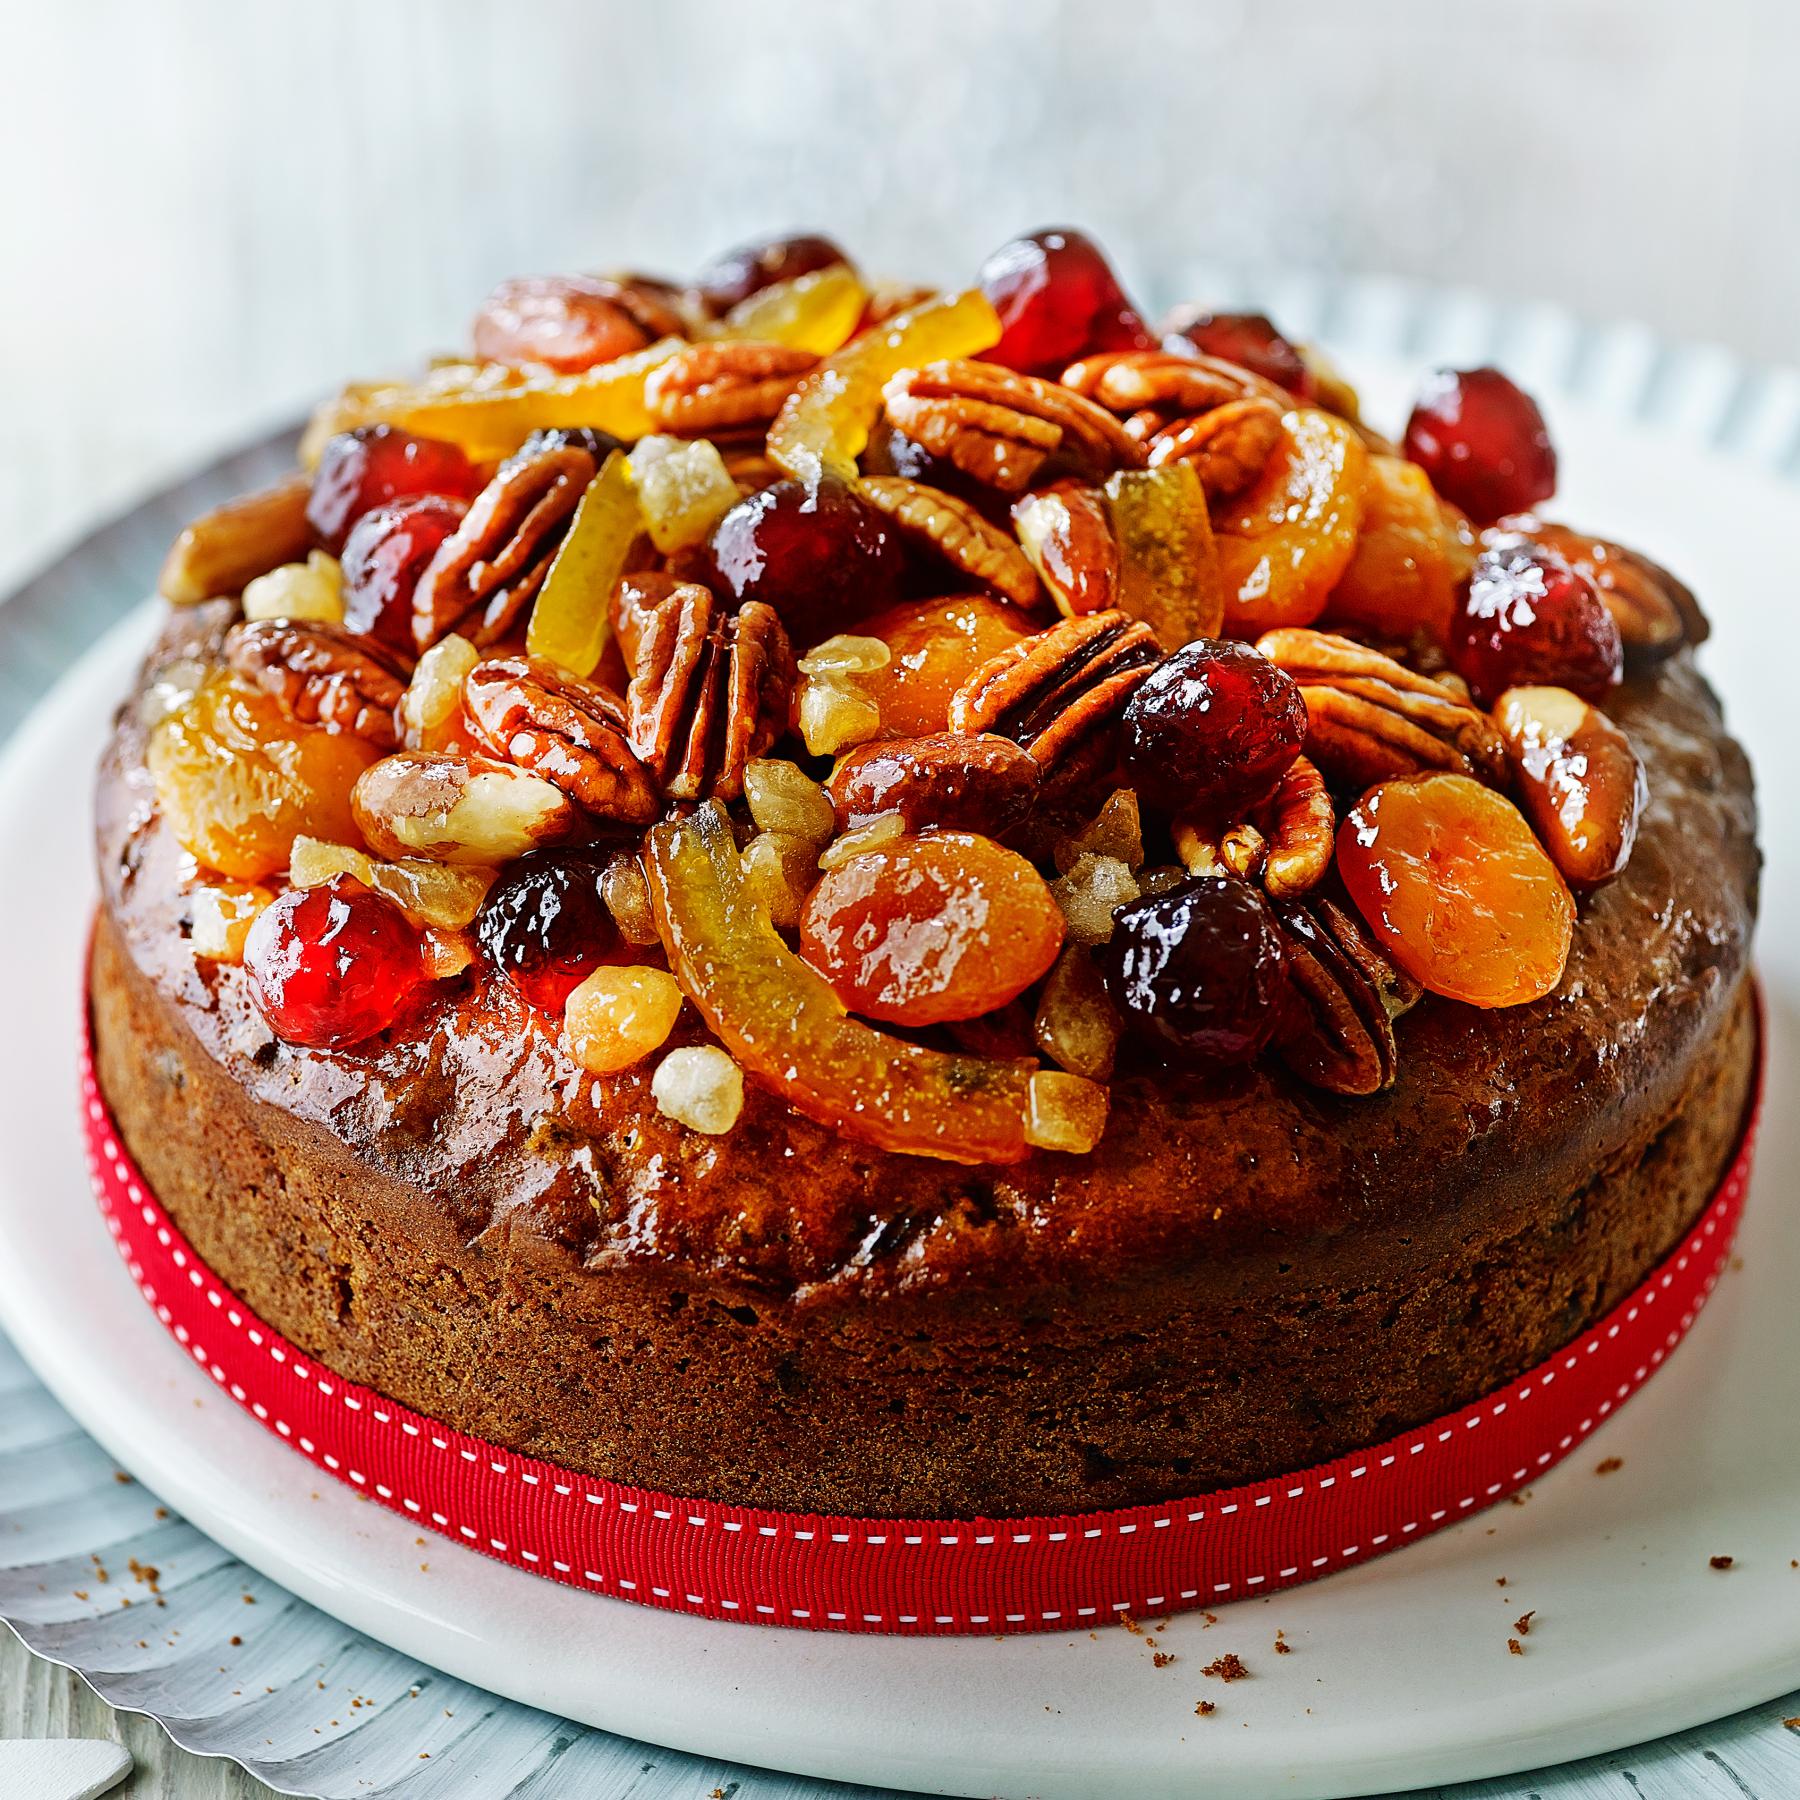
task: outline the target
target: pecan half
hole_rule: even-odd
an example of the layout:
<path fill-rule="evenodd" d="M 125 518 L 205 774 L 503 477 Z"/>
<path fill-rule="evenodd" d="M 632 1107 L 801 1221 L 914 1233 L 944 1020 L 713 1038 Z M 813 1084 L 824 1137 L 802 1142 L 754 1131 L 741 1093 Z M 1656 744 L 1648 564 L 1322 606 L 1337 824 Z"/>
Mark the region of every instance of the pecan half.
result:
<path fill-rule="evenodd" d="M 725 612 L 709 590 L 687 583 L 651 611 L 639 639 L 627 701 L 631 744 L 670 798 L 683 801 L 739 797 L 747 763 L 770 747 L 786 728 L 797 674 L 786 633 L 772 607 L 748 601 L 733 614 Z"/>
<path fill-rule="evenodd" d="M 267 489 L 230 501 L 200 516 L 182 531 L 168 553 L 158 578 L 158 591 L 172 604 L 185 605 L 239 593 L 247 582 L 283 564 L 304 560 L 314 541 L 306 516 L 311 486 L 310 476 L 298 473 Z"/>
<path fill-rule="evenodd" d="M 782 344 L 742 340 L 724 340 L 690 345 L 651 372 L 644 385 L 645 408 L 659 430 L 681 436 L 702 436 L 745 431 L 771 423 L 792 386 L 820 360 L 814 353 Z"/>
<path fill-rule="evenodd" d="M 495 757 L 548 781 L 593 816 L 646 824 L 657 816 L 658 798 L 654 782 L 628 742 L 624 712 L 616 695 L 535 658 L 504 658 L 479 663 L 464 679 L 464 713 L 477 740 Z"/>
<path fill-rule="evenodd" d="M 960 734 L 996 733 L 1022 745 L 1048 773 L 1117 722 L 1132 694 L 1162 657 L 1150 628 L 1121 611 L 1111 610 L 1066 620 L 1010 648 L 978 669 L 952 697 L 948 710 L 949 729 Z"/>
<path fill-rule="evenodd" d="M 1284 437 L 1283 411 L 1278 403 L 1260 397 L 1228 402 L 1209 411 L 1183 417 L 1159 429 L 1148 439 L 1149 461 L 1153 468 L 1175 460 L 1191 462 L 1209 499 L 1232 497 L 1249 487 L 1262 472 Z"/>
<path fill-rule="evenodd" d="M 1299 682 L 1310 718 L 1306 754 L 1330 776 L 1350 786 L 1365 787 L 1386 779 L 1435 769 L 1464 774 L 1498 788 L 1507 782 L 1505 750 L 1493 722 L 1457 690 L 1345 637 L 1292 626 L 1264 633 L 1256 647 Z"/>
<path fill-rule="evenodd" d="M 1067 454 L 1088 474 L 1101 475 L 1117 467 L 1143 467 L 1146 452 L 1103 407 L 1053 382 L 977 361 L 949 360 L 898 372 L 883 389 L 887 416 L 896 427 L 933 454 L 944 457 L 970 477 L 1008 493 L 1023 492 L 1053 453 Z"/>
<path fill-rule="evenodd" d="M 274 695 L 296 719 L 360 738 L 388 750 L 398 745 L 397 709 L 408 685 L 408 670 L 398 657 L 370 639 L 326 623 L 283 620 L 237 623 L 227 634 L 223 650 L 230 666 L 264 691 Z"/>
<path fill-rule="evenodd" d="M 1256 812 L 1268 843 L 1263 873 L 1265 890 L 1272 899 L 1295 898 L 1316 888 L 1331 868 L 1335 848 L 1336 820 L 1331 797 L 1318 767 L 1302 755 L 1286 771 L 1272 794 Z"/>
<path fill-rule="evenodd" d="M 1122 582 L 1121 551 L 1104 497 L 1099 491 L 1068 480 L 1025 495 L 1013 503 L 1011 515 L 1022 550 L 1061 612 L 1073 617 L 1108 610 L 1117 605 Z"/>
<path fill-rule="evenodd" d="M 1236 365 L 1215 358 L 1154 350 L 1105 353 L 1085 358 L 1067 367 L 1061 378 L 1064 385 L 1116 413 L 1133 414 L 1149 409 L 1164 417 L 1202 412 L 1253 395 L 1285 402 L 1283 391 Z"/>
<path fill-rule="evenodd" d="M 521 619 L 542 584 L 580 500 L 597 471 L 594 456 L 577 446 L 558 446 L 507 462 L 477 497 L 455 533 L 444 540 L 419 579 L 413 598 L 413 637 L 421 652 L 453 630 L 482 648 L 505 636 Z"/>
<path fill-rule="evenodd" d="M 1297 1002 L 1280 1037 L 1281 1055 L 1292 1071 L 1311 1084 L 1337 1094 L 1365 1096 L 1392 1085 L 1398 1062 L 1392 1022 L 1420 998 L 1419 986 L 1395 968 L 1347 906 L 1331 895 L 1320 895 L 1305 904 L 1279 903 L 1276 909 L 1287 940 L 1290 990 Z"/>
<path fill-rule="evenodd" d="M 1028 609 L 1039 602 L 1039 588 L 1033 566 L 1017 543 L 965 501 L 932 487 L 898 476 L 864 477 L 857 486 L 865 501 L 889 518 L 906 538 L 929 545 L 972 580 L 995 591 L 1014 604 Z"/>
<path fill-rule="evenodd" d="M 1580 573 L 1593 582 L 1619 628 L 1627 662 L 1633 669 L 1653 666 L 1683 647 L 1701 644 L 1710 636 L 1710 625 L 1692 591 L 1674 575 L 1641 553 L 1568 527 L 1523 515 L 1502 521 L 1498 529 L 1517 530 L 1562 556 Z"/>

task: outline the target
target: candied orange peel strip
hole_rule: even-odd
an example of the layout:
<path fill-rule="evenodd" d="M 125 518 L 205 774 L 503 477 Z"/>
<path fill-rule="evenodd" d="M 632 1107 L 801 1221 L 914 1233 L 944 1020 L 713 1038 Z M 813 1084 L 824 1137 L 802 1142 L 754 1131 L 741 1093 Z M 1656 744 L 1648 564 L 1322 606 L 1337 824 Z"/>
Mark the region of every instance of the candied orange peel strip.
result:
<path fill-rule="evenodd" d="M 767 454 L 788 476 L 812 484 L 828 477 L 851 482 L 857 476 L 857 460 L 881 411 L 883 385 L 899 371 L 929 362 L 975 356 L 999 342 L 1003 330 L 997 314 L 983 292 L 972 289 L 957 295 L 936 297 L 899 314 L 880 327 L 853 340 L 804 377 L 786 399 L 767 436 Z"/>
<path fill-rule="evenodd" d="M 610 598 L 644 522 L 628 459 L 615 449 L 587 487 L 533 606 L 527 632 L 527 651 L 586 679 L 598 664 L 611 635 Z"/>
<path fill-rule="evenodd" d="M 869 292 L 855 271 L 845 264 L 837 264 L 770 285 L 734 306 L 709 334 L 720 338 L 779 344 L 825 357 L 844 346 L 864 314 Z"/>
<path fill-rule="evenodd" d="M 802 1114 L 878 1148 L 964 1163 L 1013 1163 L 1029 1155 L 1034 1064 L 1027 1059 L 1002 1059 L 926 1049 L 851 1017 L 828 983 L 790 950 L 756 902 L 742 871 L 729 819 L 718 803 L 707 804 L 688 817 L 664 822 L 650 831 L 646 863 L 657 926 L 673 972 L 709 1027 L 743 1067 Z"/>

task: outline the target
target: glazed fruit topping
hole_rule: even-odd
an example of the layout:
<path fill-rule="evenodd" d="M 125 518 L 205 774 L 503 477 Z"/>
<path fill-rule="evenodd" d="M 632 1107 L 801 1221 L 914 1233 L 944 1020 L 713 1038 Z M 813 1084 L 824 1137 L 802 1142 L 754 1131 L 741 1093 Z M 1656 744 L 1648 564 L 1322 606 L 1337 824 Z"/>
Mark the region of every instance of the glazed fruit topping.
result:
<path fill-rule="evenodd" d="M 755 241 L 727 252 L 707 264 L 695 279 L 695 287 L 708 307 L 716 314 L 723 314 L 779 282 L 785 282 L 838 265 L 848 265 L 849 259 L 831 239 L 813 233 Z"/>
<path fill-rule="evenodd" d="M 800 925 L 801 951 L 853 1011 L 909 1027 L 980 1017 L 1006 1004 L 1041 977 L 1055 960 L 1063 939 L 1063 919 L 1042 877 L 1026 859 L 983 836 L 942 830 L 918 837 L 902 836 L 825 874 L 808 898 Z"/>
<path fill-rule="evenodd" d="M 317 887 L 290 889 L 260 914 L 250 928 L 243 953 L 252 991 L 275 1033 L 289 1043 L 317 1049 L 338 1049 L 362 1043 L 395 1024 L 410 998 L 428 979 L 421 934 L 396 904 L 345 873 Z"/>
<path fill-rule="evenodd" d="M 839 825 L 852 831 L 886 814 L 898 812 L 912 831 L 936 826 L 999 835 L 1029 813 L 1039 784 L 1040 768 L 1033 757 L 1003 736 L 942 734 L 871 743 L 846 753 L 833 769 L 828 786 Z"/>
<path fill-rule="evenodd" d="M 992 360 L 1026 373 L 1053 373 L 1080 357 L 1096 351 L 1150 349 L 1155 341 L 1098 246 L 1082 232 L 1066 228 L 1045 230 L 1011 240 L 989 256 L 980 269 L 980 285 L 1000 317 L 1004 333 L 990 353 Z"/>
<path fill-rule="evenodd" d="M 1305 400 L 1313 397 L 1314 382 L 1300 350 L 1261 313 L 1203 312 L 1178 318 L 1168 334 L 1205 355 L 1231 362 Z"/>
<path fill-rule="evenodd" d="M 618 282 L 577 276 L 520 277 L 501 284 L 488 299 L 476 319 L 473 335 L 477 355 L 501 363 L 538 365 L 571 374 L 620 357 L 644 346 L 653 334 L 644 328 Z"/>
<path fill-rule="evenodd" d="M 1508 686 L 1526 684 L 1565 686 L 1590 699 L 1600 698 L 1623 677 L 1623 648 L 1618 626 L 1593 585 L 1560 556 L 1527 538 L 1503 534 L 1492 538 L 1480 554 L 1451 629 L 1449 648 L 1452 664 L 1482 702 L 1491 703 Z"/>
<path fill-rule="evenodd" d="M 444 543 L 460 526 L 467 510 L 464 502 L 435 495 L 423 495 L 375 508 L 361 516 L 349 534 L 342 555 L 343 621 L 350 631 L 373 636 L 404 652 L 414 649 L 412 614 L 414 592 L 420 577 Z"/>
<path fill-rule="evenodd" d="M 1229 812 L 1241 813 L 1267 797 L 1302 750 L 1308 727 L 1307 709 L 1298 684 L 1260 651 L 1232 640 L 1214 639 L 1192 642 L 1168 658 L 1138 687 L 1125 709 L 1122 734 L 1122 764 L 1141 794 L 1170 812 L 1218 818 Z"/>
<path fill-rule="evenodd" d="M 1531 1003 L 1553 991 L 1561 979 L 1572 940 L 1574 906 L 1565 882 L 1517 809 L 1495 790 L 1459 774 L 1435 774 L 1387 781 L 1371 789 L 1350 811 L 1339 831 L 1337 858 L 1342 881 L 1354 904 L 1401 968 L 1431 992 L 1484 1008 Z"/>
<path fill-rule="evenodd" d="M 319 543 L 335 554 L 341 551 L 354 524 L 373 508 L 422 495 L 433 495 L 467 502 L 483 485 L 478 472 L 458 445 L 421 437 L 389 425 L 375 424 L 345 432 L 327 441 L 315 472 L 307 508 L 307 520 Z"/>
<path fill-rule="evenodd" d="M 1483 524 L 1532 507 L 1555 492 L 1557 460 L 1542 414 L 1531 397 L 1498 370 L 1486 367 L 1467 371 L 1441 371 L 1425 386 L 1406 425 L 1404 453 L 1425 470 L 1438 492 Z"/>
<path fill-rule="evenodd" d="M 862 621 L 857 631 L 886 645 L 888 660 L 859 680 L 878 710 L 883 730 L 898 737 L 920 736 L 944 730 L 951 698 L 979 667 L 1026 640 L 1032 621 L 1013 607 L 979 594 L 905 603 Z"/>
<path fill-rule="evenodd" d="M 519 860 L 489 893 L 476 922 L 477 941 L 490 964 L 508 977 L 531 1004 L 548 1013 L 560 1014 L 573 992 L 602 966 L 636 960 L 623 942 L 602 891 L 606 857 L 592 852 L 542 851 Z"/>
<path fill-rule="evenodd" d="M 1253 885 L 1228 876 L 1200 876 L 1117 909 L 1113 935 L 1101 953 L 1107 989 L 1132 1028 L 1198 1062 L 1224 1065 L 1249 1061 L 1267 1045 L 1280 1026 L 1287 1001 L 1285 939 L 1269 903 Z"/>

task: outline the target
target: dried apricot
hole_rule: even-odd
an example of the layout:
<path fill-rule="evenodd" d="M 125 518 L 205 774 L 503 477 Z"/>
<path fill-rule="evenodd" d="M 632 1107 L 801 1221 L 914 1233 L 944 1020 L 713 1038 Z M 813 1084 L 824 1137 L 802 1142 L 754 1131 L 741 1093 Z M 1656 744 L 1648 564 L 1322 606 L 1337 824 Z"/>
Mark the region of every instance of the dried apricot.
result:
<path fill-rule="evenodd" d="M 1010 1001 L 1047 971 L 1063 944 L 1063 920 L 1044 880 L 1026 859 L 983 836 L 942 831 L 918 837 L 901 837 L 826 873 L 809 896 L 800 922 L 800 951 L 855 1012 L 908 1027 L 979 1017 Z"/>
<path fill-rule="evenodd" d="M 1251 636 L 1278 625 L 1305 625 L 1317 618 L 1354 555 L 1362 517 L 1368 453 L 1351 427 L 1331 415 L 1303 407 L 1283 415 L 1284 438 L 1253 485 L 1228 503 L 1214 519 L 1225 604 L 1225 629 L 1234 635 Z"/>
<path fill-rule="evenodd" d="M 1574 906 L 1567 884 L 1516 807 L 1497 792 L 1463 775 L 1436 773 L 1379 783 L 1347 815 L 1337 838 L 1338 867 L 1351 899 L 1401 968 L 1433 992 L 1480 1007 L 1504 1007 L 1534 1001 L 1552 992 L 1561 980 L 1572 938 Z"/>
<path fill-rule="evenodd" d="M 1401 457 L 1370 455 L 1361 528 L 1350 564 L 1329 596 L 1323 617 L 1334 627 L 1345 626 L 1401 641 L 1422 630 L 1440 645 L 1447 640 L 1460 589 L 1475 564 L 1476 534 L 1466 519 L 1438 497 L 1423 469 Z"/>
<path fill-rule="evenodd" d="M 894 607 L 859 623 L 859 633 L 882 640 L 889 648 L 891 658 L 883 668 L 859 677 L 859 684 L 879 706 L 884 732 L 897 737 L 923 736 L 945 730 L 950 699 L 975 671 L 1031 634 L 1031 621 L 1018 610 L 988 596 L 976 594 L 933 599 Z"/>

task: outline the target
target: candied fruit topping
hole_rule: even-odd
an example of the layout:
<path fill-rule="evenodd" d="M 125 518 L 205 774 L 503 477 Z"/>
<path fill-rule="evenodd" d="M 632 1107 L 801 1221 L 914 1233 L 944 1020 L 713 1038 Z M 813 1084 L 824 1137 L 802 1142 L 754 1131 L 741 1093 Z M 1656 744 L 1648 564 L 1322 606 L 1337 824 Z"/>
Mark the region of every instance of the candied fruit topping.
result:
<path fill-rule="evenodd" d="M 1517 808 L 1494 790 L 1465 776 L 1438 773 L 1383 782 L 1370 790 L 1347 815 L 1338 834 L 1337 865 L 1350 898 L 1398 965 L 1429 991 L 1482 1008 L 1535 1002 L 1559 984 L 1570 948 L 1575 914 L 1568 887 Z"/>
<path fill-rule="evenodd" d="M 1257 313 L 1205 312 L 1178 318 L 1169 334 L 1202 354 L 1231 362 L 1303 399 L 1314 399 L 1314 382 L 1305 358 L 1295 344 L 1283 335 L 1266 315 Z"/>
<path fill-rule="evenodd" d="M 827 978 L 852 1011 L 911 1027 L 978 1017 L 1006 1004 L 1046 973 L 1062 945 L 1063 921 L 1043 879 L 1025 858 L 977 834 L 942 831 L 918 837 L 899 837 L 828 872 L 809 894 L 799 927 L 802 955 Z"/>
<path fill-rule="evenodd" d="M 476 923 L 477 939 L 490 964 L 509 978 L 530 1003 L 547 1012 L 558 1013 L 581 983 L 603 965 L 630 960 L 604 892 L 605 860 L 591 853 L 542 851 L 517 860 L 487 896 Z"/>
<path fill-rule="evenodd" d="M 863 317 L 869 295 L 858 276 L 847 264 L 838 263 L 774 282 L 733 306 L 716 328 L 718 336 L 768 344 L 777 344 L 823 356 L 838 350 L 850 337 Z"/>
<path fill-rule="evenodd" d="M 1438 492 L 1482 524 L 1511 513 L 1524 512 L 1555 492 L 1558 460 L 1537 404 L 1501 371 L 1486 367 L 1467 371 L 1440 370 L 1425 386 L 1408 420 L 1404 440 L 1405 454 L 1425 470 Z"/>
<path fill-rule="evenodd" d="M 884 642 L 890 654 L 886 664 L 862 677 L 861 684 L 878 708 L 883 729 L 896 737 L 918 737 L 945 730 L 950 700 L 976 670 L 1025 640 L 1034 622 L 1018 609 L 985 595 L 962 595 L 901 604 L 860 622 L 860 632 Z"/>
<path fill-rule="evenodd" d="M 695 278 L 694 286 L 709 308 L 722 315 L 775 285 L 840 266 L 848 269 L 849 259 L 833 241 L 819 234 L 798 234 L 759 240 L 736 247 L 709 262 Z"/>
<path fill-rule="evenodd" d="M 1474 566 L 1477 538 L 1466 517 L 1438 497 L 1422 468 L 1401 458 L 1379 454 L 1369 456 L 1361 529 L 1350 564 L 1329 595 L 1322 623 L 1404 643 L 1421 634 L 1433 644 L 1447 644 L 1461 591 Z"/>
<path fill-rule="evenodd" d="M 643 518 L 627 457 L 616 451 L 609 456 L 583 494 L 567 532 L 534 603 L 527 629 L 527 653 L 551 662 L 586 680 L 598 665 L 611 635 L 611 597 L 643 528 Z"/>
<path fill-rule="evenodd" d="M 467 509 L 462 501 L 426 494 L 370 510 L 359 519 L 346 540 L 343 557 L 343 621 L 351 631 L 372 636 L 408 654 L 413 651 L 413 594 L 420 577 L 443 543 L 460 527 Z"/>
<path fill-rule="evenodd" d="M 678 983 L 665 971 L 651 966 L 598 967 L 570 992 L 565 1003 L 564 1024 L 572 1058 L 591 1074 L 611 1074 L 632 1066 L 662 1046 L 672 1030 L 684 1002 Z"/>
<path fill-rule="evenodd" d="M 1087 353 L 1153 349 L 1155 340 L 1137 311 L 1132 307 L 1100 248 L 1080 230 L 1064 228 L 1043 230 L 1011 240 L 989 256 L 980 270 L 980 285 L 1002 322 L 1002 336 L 987 354 L 989 359 L 1028 374 L 1053 374 Z"/>
<path fill-rule="evenodd" d="M 273 902 L 274 894 L 260 885 L 231 882 L 207 884 L 194 889 L 189 901 L 189 943 L 196 957 L 227 963 L 241 963 L 249 930 L 258 916 Z"/>
<path fill-rule="evenodd" d="M 1107 988 L 1132 1029 L 1199 1062 L 1223 1065 L 1249 1061 L 1271 1041 L 1289 1006 L 1285 939 L 1273 911 L 1259 889 L 1232 876 L 1194 876 L 1174 887 L 1119 908 L 1112 937 L 1101 954 Z"/>
<path fill-rule="evenodd" d="M 1240 815 L 1268 796 L 1302 750 L 1308 729 L 1308 714 L 1299 684 L 1260 651 L 1232 640 L 1203 640 L 1188 644 L 1163 661 L 1136 689 L 1124 711 L 1121 761 L 1142 795 L 1171 812 L 1222 818 L 1227 811 Z"/>
<path fill-rule="evenodd" d="M 363 1042 L 392 1026 L 413 994 L 427 979 L 421 934 L 397 905 L 345 873 L 317 887 L 291 889 L 260 913 L 249 931 L 243 956 L 254 996 L 277 1037 L 307 1048 L 338 1049 Z"/>
<path fill-rule="evenodd" d="M 1593 584 L 1555 552 L 1525 537 L 1503 534 L 1491 538 L 1479 556 L 1451 628 L 1448 648 L 1452 664 L 1484 706 L 1514 684 L 1565 686 L 1589 699 L 1598 699 L 1623 678 L 1623 645 L 1617 624 Z"/>
<path fill-rule="evenodd" d="M 1192 464 L 1179 460 L 1154 469 L 1117 471 L 1103 488 L 1104 505 L 1119 552 L 1116 607 L 1150 625 L 1159 642 L 1172 647 L 1219 634 L 1226 614 L 1222 572 L 1204 492 Z"/>
<path fill-rule="evenodd" d="M 308 523 L 322 546 L 335 554 L 341 552 L 355 522 L 374 508 L 425 494 L 468 502 L 482 487 L 481 475 L 458 444 L 416 435 L 387 424 L 370 424 L 336 435 L 326 442 L 315 471 L 307 510 Z"/>
<path fill-rule="evenodd" d="M 242 594 L 243 617 L 252 621 L 279 619 L 333 624 L 345 622 L 346 573 L 337 560 L 323 552 L 314 549 L 303 563 L 284 564 L 247 583 Z"/>
<path fill-rule="evenodd" d="M 716 1046 L 704 1045 L 677 1049 L 662 1060 L 652 1076 L 652 1094 L 660 1111 L 676 1122 L 705 1135 L 725 1135 L 735 1126 L 743 1110 L 745 1096 L 742 1071 L 728 1053 Z"/>
<path fill-rule="evenodd" d="M 629 462 L 645 527 L 656 550 L 667 556 L 704 540 L 719 520 L 742 496 L 715 444 L 703 439 L 690 441 L 664 436 L 642 438 L 630 454 Z"/>
<path fill-rule="evenodd" d="M 502 283 L 488 298 L 476 320 L 472 339 L 478 356 L 501 363 L 542 365 L 562 373 L 579 372 L 642 348 L 650 335 L 622 300 L 619 283 L 580 276 L 518 277 Z"/>

